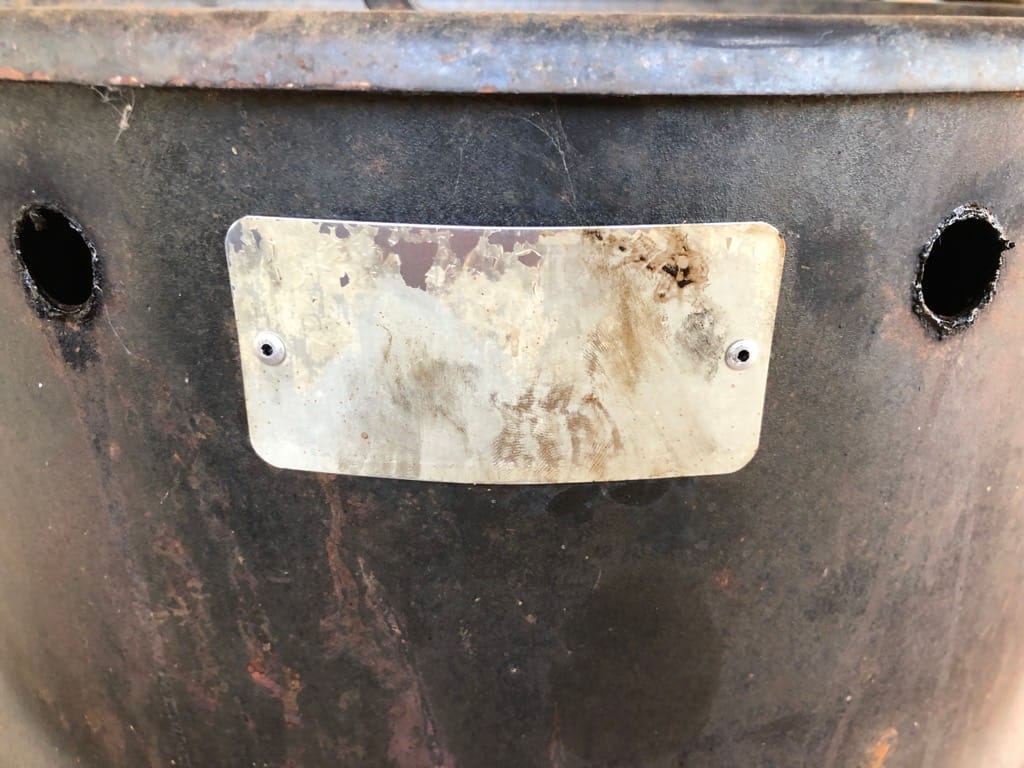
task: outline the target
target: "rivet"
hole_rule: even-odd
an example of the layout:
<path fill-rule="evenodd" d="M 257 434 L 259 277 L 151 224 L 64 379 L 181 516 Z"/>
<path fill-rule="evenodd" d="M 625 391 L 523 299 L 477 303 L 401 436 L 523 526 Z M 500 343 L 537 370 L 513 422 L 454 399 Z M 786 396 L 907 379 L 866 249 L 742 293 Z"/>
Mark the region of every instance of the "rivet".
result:
<path fill-rule="evenodd" d="M 267 365 L 277 366 L 286 358 L 286 350 L 284 342 L 278 334 L 270 331 L 263 331 L 256 335 L 255 344 L 255 350 L 261 362 Z"/>
<path fill-rule="evenodd" d="M 744 370 L 750 368 L 757 360 L 759 349 L 757 342 L 751 339 L 740 339 L 730 344 L 726 351 L 725 357 L 727 366 L 734 370 Z"/>

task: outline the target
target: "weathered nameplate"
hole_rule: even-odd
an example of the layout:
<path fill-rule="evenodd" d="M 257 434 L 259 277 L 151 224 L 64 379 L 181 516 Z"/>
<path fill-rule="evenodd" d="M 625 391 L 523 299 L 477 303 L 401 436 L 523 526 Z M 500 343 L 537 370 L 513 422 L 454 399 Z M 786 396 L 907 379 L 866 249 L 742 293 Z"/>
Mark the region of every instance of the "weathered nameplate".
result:
<path fill-rule="evenodd" d="M 258 454 L 277 467 L 341 474 L 474 483 L 578 482 L 726 473 L 742 468 L 757 450 L 784 251 L 778 231 L 763 222 L 635 227 L 498 229 L 246 217 L 232 224 L 226 241 L 251 441 Z"/>

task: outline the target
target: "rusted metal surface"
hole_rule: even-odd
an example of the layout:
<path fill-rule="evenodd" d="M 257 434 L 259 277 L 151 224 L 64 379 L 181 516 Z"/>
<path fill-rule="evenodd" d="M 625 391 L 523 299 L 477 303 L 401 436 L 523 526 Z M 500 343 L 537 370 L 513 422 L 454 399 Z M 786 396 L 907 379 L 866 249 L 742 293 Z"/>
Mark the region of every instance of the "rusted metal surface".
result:
<path fill-rule="evenodd" d="M 856 94 L 1024 90 L 1024 18 L 880 15 L 728 16 L 689 14 L 501 14 L 185 9 L 166 10 L 37 8 L 0 10 L 0 79 L 54 81 L 99 85 L 362 91 L 689 95 Z"/>
<path fill-rule="evenodd" d="M 998 95 L 814 99 L 575 99 L 208 92 L 152 89 L 116 94 L 71 85 L 0 84 L 0 221 L 9 226 L 28 202 L 58 204 L 84 226 L 104 268 L 103 295 L 92 317 L 67 323 L 40 318 L 23 286 L 6 237 L 0 247 L 0 324 L 4 328 L 0 399 L 0 679 L 21 710 L 1 759 L 20 766 L 25 742 L 82 766 L 450 766 L 502 768 L 620 765 L 1020 768 L 1024 685 L 1023 428 L 1013 411 L 1024 362 L 1017 342 L 1024 319 L 1024 269 L 1010 250 L 993 300 L 965 332 L 939 342 L 919 323 L 909 300 L 922 244 L 955 207 L 974 200 L 995 213 L 1010 240 L 1024 232 L 1024 100 Z M 527 227 L 762 220 L 775 222 L 788 243 L 760 452 L 745 469 L 728 476 L 574 486 L 480 487 L 325 476 L 270 469 L 249 446 L 223 236 L 232 222 L 252 211 L 287 216 Z"/>
<path fill-rule="evenodd" d="M 226 239 L 251 441 L 258 454 L 276 467 L 340 474 L 469 483 L 580 482 L 719 474 L 739 470 L 754 455 L 758 443 L 784 246 L 777 230 L 764 223 L 698 224 L 649 227 L 471 228 L 246 216 L 232 225 Z M 745 364 L 729 359 L 728 345 L 747 338 Z"/>

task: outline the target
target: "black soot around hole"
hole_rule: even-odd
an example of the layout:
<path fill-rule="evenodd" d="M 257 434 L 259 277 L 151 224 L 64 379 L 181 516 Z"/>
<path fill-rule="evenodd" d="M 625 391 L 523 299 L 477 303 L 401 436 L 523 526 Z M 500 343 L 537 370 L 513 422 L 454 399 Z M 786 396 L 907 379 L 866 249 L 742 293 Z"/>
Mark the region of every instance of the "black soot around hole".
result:
<path fill-rule="evenodd" d="M 32 206 L 25 209 L 15 222 L 14 233 L 15 252 L 28 276 L 29 286 L 50 309 L 64 315 L 83 313 L 90 306 L 95 290 L 95 250 L 86 239 L 79 224 L 57 209 L 43 206 Z"/>
<path fill-rule="evenodd" d="M 915 293 L 919 311 L 943 336 L 972 324 L 979 310 L 992 300 L 1003 263 L 1003 252 L 1014 246 L 1006 238 L 992 214 L 980 207 L 971 205 L 959 208 L 942 224 L 923 251 Z"/>

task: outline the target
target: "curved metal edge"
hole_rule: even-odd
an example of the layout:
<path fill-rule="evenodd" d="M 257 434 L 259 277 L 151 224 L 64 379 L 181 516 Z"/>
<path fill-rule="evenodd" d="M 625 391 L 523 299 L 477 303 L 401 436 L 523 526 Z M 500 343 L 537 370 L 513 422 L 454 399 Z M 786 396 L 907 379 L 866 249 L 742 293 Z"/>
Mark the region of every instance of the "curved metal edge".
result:
<path fill-rule="evenodd" d="M 166 11 L 113 9 L 80 11 L 55 8 L 0 11 L 0 79 L 81 83 L 90 85 L 360 91 L 654 95 L 810 95 L 995 91 L 1024 91 L 1024 19 L 975 17 L 567 15 L 187 10 Z"/>

